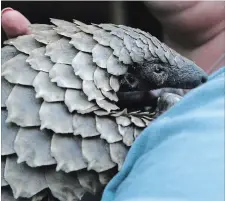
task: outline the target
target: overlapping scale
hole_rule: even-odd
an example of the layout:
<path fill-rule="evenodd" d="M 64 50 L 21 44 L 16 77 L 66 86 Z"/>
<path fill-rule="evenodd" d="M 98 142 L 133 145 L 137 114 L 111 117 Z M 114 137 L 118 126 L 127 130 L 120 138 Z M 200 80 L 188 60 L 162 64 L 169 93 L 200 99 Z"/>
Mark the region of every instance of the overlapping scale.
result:
<path fill-rule="evenodd" d="M 11 59 L 20 53 L 14 46 L 5 46 L 1 48 L 1 65 L 2 65 L 7 61 Z"/>
<path fill-rule="evenodd" d="M 58 86 L 63 88 L 80 89 L 82 88 L 82 81 L 79 77 L 74 74 L 72 66 L 63 64 L 55 64 L 51 69 L 49 72 L 49 77 L 51 78 L 51 82 L 55 82 L 57 85 Z"/>
<path fill-rule="evenodd" d="M 112 89 L 110 85 L 109 77 L 110 77 L 108 73 L 104 70 L 98 67 L 98 69 L 97 67 L 94 73 L 94 82 L 97 88 L 100 89 L 105 90 L 103 91 L 108 91 L 112 90 Z"/>
<path fill-rule="evenodd" d="M 97 172 L 102 172 L 114 167 L 115 167 L 116 164 L 111 160 L 109 150 L 109 144 L 105 141 L 101 139 L 97 138 L 94 138 L 90 139 L 83 139 L 82 142 L 82 153 L 84 157 L 87 161 L 88 162 L 88 166 L 87 169 L 90 170 L 94 170 Z"/>
<path fill-rule="evenodd" d="M 6 123 L 7 115 L 7 111 L 3 109 L 1 111 L 1 137 L 3 144 L 2 142 L 1 149 L 1 155 L 8 155 L 13 154 L 15 153 L 14 146 L 14 141 L 16 137 L 17 133 L 19 129 L 20 128 L 16 125 L 12 123 Z"/>
<path fill-rule="evenodd" d="M 69 45 L 69 39 L 64 38 L 60 38 L 62 39 L 56 41 L 56 42 L 51 43 L 46 46 L 46 51 L 45 55 L 49 56 L 53 62 L 58 63 L 68 64 L 72 64 L 72 61 L 75 56 L 78 52 L 70 43 Z"/>
<path fill-rule="evenodd" d="M 77 177 L 82 187 L 89 192 L 93 194 L 95 194 L 101 189 L 101 185 L 99 181 L 98 176 L 96 173 L 97 172 L 91 171 L 78 171 L 77 173 Z"/>
<path fill-rule="evenodd" d="M 49 72 L 49 71 L 53 66 L 54 65 L 52 61 L 45 55 L 46 49 L 45 47 L 40 47 L 42 48 L 38 48 L 32 51 L 29 56 L 26 60 L 26 62 L 28 62 L 33 69 L 39 71 Z"/>
<path fill-rule="evenodd" d="M 80 201 L 83 196 L 85 192 L 84 187 L 83 189 L 79 182 L 80 181 L 78 181 L 76 173 L 74 172 L 68 174 L 62 171 L 56 172 L 55 173 L 55 168 L 50 168 L 46 171 L 45 175 L 46 179 L 46 183 L 47 183 L 50 190 L 54 197 L 55 197 L 61 201 L 67 201 L 74 200 Z"/>
<path fill-rule="evenodd" d="M 41 47 L 42 46 L 43 46 L 42 44 L 35 40 L 33 36 L 31 35 L 23 35 L 25 36 L 20 36 L 16 38 L 10 39 L 4 42 L 5 45 L 12 45 L 18 50 L 23 53 L 28 54 L 29 54 L 34 50 Z"/>
<path fill-rule="evenodd" d="M 116 92 L 118 92 L 120 87 L 120 84 L 118 78 L 114 76 L 111 76 L 110 79 L 110 85 L 112 89 Z"/>
<path fill-rule="evenodd" d="M 77 33 L 72 36 L 72 40 L 69 43 L 73 45 L 76 49 L 84 52 L 88 52 L 91 53 L 93 48 L 94 48 L 97 43 L 93 38 L 92 36 L 83 32 L 79 32 Z"/>
<path fill-rule="evenodd" d="M 113 143 L 122 140 L 122 137 L 119 132 L 118 129 L 117 123 L 115 122 L 113 118 L 105 117 L 100 117 L 96 116 L 96 127 L 98 131 L 101 135 L 100 136 L 101 138 L 106 140 L 109 143 Z"/>
<path fill-rule="evenodd" d="M 83 138 L 97 136 L 101 134 L 97 131 L 96 125 L 96 121 L 94 115 L 86 115 L 74 114 L 73 119 L 73 123 L 74 135 L 81 135 Z"/>
<path fill-rule="evenodd" d="M 93 34 L 93 39 L 95 40 L 100 44 L 104 46 L 109 46 L 110 42 L 112 38 L 112 35 L 108 32 L 102 29 L 98 29 L 100 30 L 96 30 Z"/>
<path fill-rule="evenodd" d="M 6 121 L 7 123 L 11 122 L 23 127 L 40 126 L 41 122 L 39 118 L 39 111 L 41 106 L 41 102 L 40 100 L 35 98 L 35 92 L 32 87 L 28 87 L 19 85 L 16 85 L 13 89 L 8 98 L 6 102 L 6 104 L 8 112 L 8 116 Z"/>
<path fill-rule="evenodd" d="M 119 100 L 117 94 L 113 91 L 109 91 L 101 90 L 101 91 L 104 96 L 105 97 L 109 99 L 110 101 L 117 102 Z"/>
<path fill-rule="evenodd" d="M 75 171 L 83 169 L 87 167 L 87 164 L 82 155 L 81 144 L 81 138 L 70 135 L 68 136 L 63 136 L 58 134 L 54 134 L 51 144 L 51 151 L 52 157 L 53 155 L 57 162 L 56 172 L 57 171 L 61 170 L 68 173 L 69 172 Z"/>
<path fill-rule="evenodd" d="M 94 73 L 96 69 L 96 65 L 93 63 L 92 56 L 90 54 L 86 53 L 80 51 L 73 60 L 72 63 L 72 65 L 74 69 L 75 75 L 77 75 L 83 80 L 93 80 L 94 78 Z"/>
<path fill-rule="evenodd" d="M 68 89 L 67 88 L 65 95 L 65 103 L 68 108 L 70 112 L 77 111 L 78 113 L 82 113 L 82 112 L 90 109 L 96 106 L 97 105 L 93 102 L 88 101 L 87 97 L 82 90 Z"/>
<path fill-rule="evenodd" d="M 6 62 L 2 65 L 2 76 L 9 82 L 14 84 L 18 84 L 31 86 L 33 82 L 33 81 L 36 76 L 38 72 L 34 70 L 31 68 L 30 67 L 28 63 L 26 63 L 27 55 L 23 54 L 20 54 L 18 55 Z M 19 69 L 18 67 L 19 65 Z"/>
<path fill-rule="evenodd" d="M 4 177 L 5 167 L 6 161 L 6 157 L 2 157 L 1 160 L 1 185 L 2 187 L 7 186 L 8 186 L 8 184 Z"/>
<path fill-rule="evenodd" d="M 40 118 L 41 124 L 41 129 L 45 129 L 43 128 L 49 129 L 55 132 L 56 133 L 62 133 L 64 134 L 73 133 L 72 120 L 72 114 L 69 112 L 64 104 L 60 102 L 57 103 L 53 103 L 43 102 L 39 111 Z"/>
<path fill-rule="evenodd" d="M 133 144 L 134 140 L 134 126 L 132 125 L 128 126 L 124 126 L 120 125 L 119 124 L 118 129 L 123 138 L 123 143 L 128 146 L 131 146 Z"/>
<path fill-rule="evenodd" d="M 58 27 L 54 27 L 54 29 L 58 34 L 63 36 L 70 37 L 74 34 L 81 31 L 80 30 L 76 25 L 70 22 L 64 21 L 66 20 L 55 19 L 51 18 L 53 19 L 50 19 L 52 23 L 56 25 Z"/>
<path fill-rule="evenodd" d="M 39 72 L 35 78 L 33 82 L 33 84 L 36 94 L 35 98 L 42 98 L 47 102 L 56 102 L 63 101 L 65 96 L 65 90 L 61 88 L 57 87 L 57 85 L 51 81 L 49 76 L 48 73 L 43 72 Z"/>
<path fill-rule="evenodd" d="M 39 42 L 47 45 L 48 44 L 56 41 L 60 39 L 61 38 L 57 33 L 55 30 L 51 30 L 35 31 L 35 29 L 32 33 L 35 40 L 37 40 Z"/>
<path fill-rule="evenodd" d="M 43 168 L 32 168 L 27 165 L 24 163 L 17 164 L 17 158 L 14 154 L 13 156 L 8 156 L 6 160 L 5 171 L 4 175 L 6 180 L 12 189 L 13 190 L 13 194 L 16 199 L 20 197 L 30 198 L 38 193 L 44 189 L 47 188 L 47 184 Z"/>
<path fill-rule="evenodd" d="M 118 171 L 119 170 L 121 169 L 123 164 L 128 151 L 128 148 L 121 142 L 118 142 L 110 144 L 110 155 L 113 162 L 117 163 L 118 167 Z"/>
<path fill-rule="evenodd" d="M 103 68 L 107 68 L 107 62 L 110 56 L 112 55 L 113 51 L 112 52 L 111 48 L 103 46 L 104 45 L 96 44 L 92 50 L 93 62 L 95 62 L 99 67 Z"/>
<path fill-rule="evenodd" d="M 99 99 L 99 101 L 104 99 L 104 97 L 99 89 L 97 89 L 97 88 L 92 80 L 84 80 L 82 84 L 82 89 L 85 94 L 88 98 L 88 101 L 96 100 L 98 101 Z"/>
<path fill-rule="evenodd" d="M 15 139 L 14 144 L 14 148 L 18 157 L 17 163 L 20 163 L 25 162 L 31 167 L 37 167 L 55 164 L 56 162 L 54 158 L 51 155 L 50 149 L 51 145 L 52 134 L 50 133 L 46 130 L 40 131 L 39 127 L 34 127 L 30 128 L 20 128 Z M 40 148 L 40 143 L 42 147 Z"/>

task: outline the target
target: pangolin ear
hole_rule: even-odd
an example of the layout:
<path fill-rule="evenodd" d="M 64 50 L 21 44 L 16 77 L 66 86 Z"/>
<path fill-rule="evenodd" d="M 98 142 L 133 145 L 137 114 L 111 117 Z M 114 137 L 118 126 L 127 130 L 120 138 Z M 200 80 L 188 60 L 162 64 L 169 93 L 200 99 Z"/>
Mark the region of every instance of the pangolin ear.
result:
<path fill-rule="evenodd" d="M 131 88 L 132 89 L 137 89 L 139 84 L 139 80 L 132 74 L 128 73 L 124 75 L 124 79 Z"/>

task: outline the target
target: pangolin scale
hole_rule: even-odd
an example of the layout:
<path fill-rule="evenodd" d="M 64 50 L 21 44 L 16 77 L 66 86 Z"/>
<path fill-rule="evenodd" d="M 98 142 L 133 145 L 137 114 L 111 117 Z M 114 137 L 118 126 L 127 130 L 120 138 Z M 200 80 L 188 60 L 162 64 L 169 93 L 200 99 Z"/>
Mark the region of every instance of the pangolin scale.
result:
<path fill-rule="evenodd" d="M 155 99 L 149 96 L 151 101 L 146 105 L 141 106 L 134 101 L 133 107 L 126 107 L 133 96 L 128 92 L 136 93 L 165 87 L 182 88 L 194 88 L 206 80 L 205 73 L 191 61 L 183 57 L 149 34 L 141 30 L 121 25 L 107 24 L 95 24 L 87 25 L 79 21 L 67 22 L 63 20 L 51 19 L 53 25 L 33 24 L 30 27 L 32 34 L 4 41 L 6 46 L 2 48 L 2 81 L 1 105 L 2 127 L 2 200 L 12 201 L 16 199 L 38 201 L 48 197 L 55 198 L 61 201 L 70 201 L 81 200 L 86 192 L 94 194 L 101 191 L 115 173 L 121 169 L 129 148 L 144 128 L 162 112 L 175 103 L 182 97 L 168 92 Z M 124 103 L 119 103 L 124 97 Z"/>

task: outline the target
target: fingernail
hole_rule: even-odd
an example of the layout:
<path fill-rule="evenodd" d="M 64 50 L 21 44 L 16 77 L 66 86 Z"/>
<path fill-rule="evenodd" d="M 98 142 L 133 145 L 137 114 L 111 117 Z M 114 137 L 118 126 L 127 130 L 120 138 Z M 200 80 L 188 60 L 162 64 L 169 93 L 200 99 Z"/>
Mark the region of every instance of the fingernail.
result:
<path fill-rule="evenodd" d="M 2 17 L 3 13 L 10 11 L 13 11 L 13 9 L 9 7 L 5 8 L 1 11 L 1 15 Z"/>

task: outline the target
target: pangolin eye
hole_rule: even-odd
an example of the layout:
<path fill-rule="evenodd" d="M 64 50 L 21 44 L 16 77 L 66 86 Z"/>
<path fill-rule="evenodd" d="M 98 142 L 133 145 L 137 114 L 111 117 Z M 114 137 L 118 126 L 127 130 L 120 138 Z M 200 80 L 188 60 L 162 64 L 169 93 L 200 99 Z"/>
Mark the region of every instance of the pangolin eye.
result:
<path fill-rule="evenodd" d="M 154 71 L 155 73 L 159 74 L 163 72 L 163 69 L 159 67 L 156 67 Z"/>

